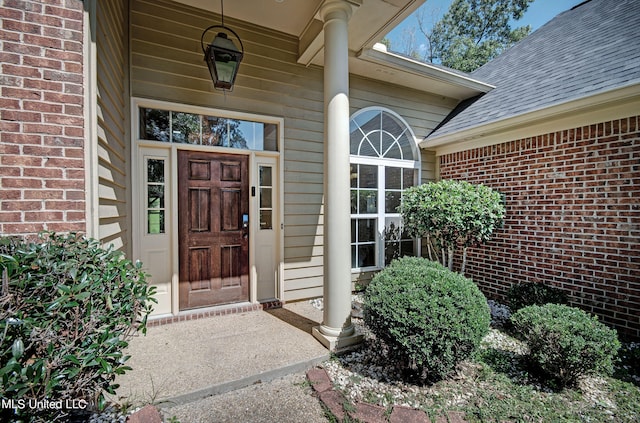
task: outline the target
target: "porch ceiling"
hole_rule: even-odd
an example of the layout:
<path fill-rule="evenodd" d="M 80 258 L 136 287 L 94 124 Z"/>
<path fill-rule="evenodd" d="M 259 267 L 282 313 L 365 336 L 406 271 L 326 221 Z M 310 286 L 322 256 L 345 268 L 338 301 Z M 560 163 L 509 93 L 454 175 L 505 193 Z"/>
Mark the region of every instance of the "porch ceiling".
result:
<path fill-rule="evenodd" d="M 354 12 L 349 22 L 350 73 L 370 78 L 458 99 L 464 99 L 491 90 L 491 86 L 471 79 L 466 75 L 427 65 L 393 54 L 382 53 L 372 48 L 391 30 L 423 4 L 427 0 L 345 0 L 354 5 Z M 292 35 L 298 38 L 298 62 L 306 66 L 312 65 L 324 66 L 324 37 L 323 24 L 319 15 L 319 9 L 325 0 L 227 0 L 224 4 L 224 12 L 225 16 Z M 221 14 L 220 0 L 174 0 L 174 1 L 215 13 Z"/>
<path fill-rule="evenodd" d="M 322 65 L 323 35 L 323 25 L 318 12 L 324 0 L 227 0 L 224 4 L 224 14 L 229 17 L 276 30 L 298 37 L 299 42 L 299 62 L 306 65 L 311 64 Z M 349 23 L 349 49 L 356 52 L 366 48 L 370 48 L 392 29 L 421 5 L 426 0 L 346 0 L 360 7 L 354 8 L 354 13 Z M 221 10 L 220 0 L 173 0 L 181 3 L 219 14 Z"/>
<path fill-rule="evenodd" d="M 224 11 L 226 16 L 263 26 L 292 35 L 300 36 L 308 23 L 312 20 L 323 0 L 227 0 L 224 5 Z M 221 10 L 220 0 L 175 0 L 174 1 L 219 14 Z"/>

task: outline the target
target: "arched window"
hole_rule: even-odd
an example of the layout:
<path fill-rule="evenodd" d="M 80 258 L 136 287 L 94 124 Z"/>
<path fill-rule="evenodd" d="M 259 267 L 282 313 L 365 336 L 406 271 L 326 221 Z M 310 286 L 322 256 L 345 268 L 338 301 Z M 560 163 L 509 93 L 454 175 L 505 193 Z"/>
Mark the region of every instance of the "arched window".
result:
<path fill-rule="evenodd" d="M 395 258 L 405 255 L 415 255 L 417 251 L 417 243 L 402 230 L 400 215 L 397 211 L 403 190 L 418 183 L 420 163 L 415 138 L 410 128 L 402 118 L 393 112 L 383 108 L 374 107 L 361 110 L 353 115 L 350 122 L 351 212 L 351 235 L 352 269 L 381 268 Z"/>

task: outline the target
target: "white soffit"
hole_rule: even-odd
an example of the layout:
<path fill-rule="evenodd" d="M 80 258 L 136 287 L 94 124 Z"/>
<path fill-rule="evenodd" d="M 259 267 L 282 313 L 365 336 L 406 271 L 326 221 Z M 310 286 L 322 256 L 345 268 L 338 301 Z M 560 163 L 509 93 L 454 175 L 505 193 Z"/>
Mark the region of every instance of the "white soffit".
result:
<path fill-rule="evenodd" d="M 296 36 L 300 36 L 317 11 L 323 0 L 225 0 L 224 5 L 224 15 L 235 19 L 244 21 Z M 174 1 L 211 12 L 221 14 L 221 0 L 174 0 Z"/>

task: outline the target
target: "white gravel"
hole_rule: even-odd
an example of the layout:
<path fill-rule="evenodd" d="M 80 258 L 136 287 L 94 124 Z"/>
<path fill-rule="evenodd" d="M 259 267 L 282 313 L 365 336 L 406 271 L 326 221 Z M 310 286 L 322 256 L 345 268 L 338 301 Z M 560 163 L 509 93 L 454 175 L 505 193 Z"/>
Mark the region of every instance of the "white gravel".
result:
<path fill-rule="evenodd" d="M 361 332 L 365 333 L 366 342 L 363 348 L 335 358 L 325 363 L 324 367 L 336 388 L 340 390 L 353 401 L 362 401 L 383 406 L 399 405 L 425 409 L 444 399 L 437 397 L 445 390 L 446 399 L 444 405 L 448 407 L 462 405 L 472 400 L 474 388 L 473 376 L 481 366 L 470 361 L 461 362 L 457 373 L 441 383 L 423 386 L 403 382 L 398 369 L 386 361 L 382 347 L 364 325 L 362 319 L 353 318 L 352 321 Z M 519 363 L 523 356 L 528 355 L 528 348 L 526 344 L 506 334 L 499 329 L 508 321 L 510 314 L 508 307 L 492 301 L 489 304 L 492 316 L 492 327 L 481 343 L 480 348 L 499 350 L 511 368 L 510 376 L 515 380 L 522 378 L 523 383 L 531 383 L 526 372 L 520 369 Z M 585 377 L 580 380 L 579 388 L 590 401 L 614 413 L 615 405 L 606 396 L 606 379 L 595 377 Z M 311 301 L 315 307 L 322 308 L 321 298 Z M 353 301 L 361 302 L 361 296 L 354 294 Z M 546 392 L 549 388 L 537 386 L 538 391 Z"/>

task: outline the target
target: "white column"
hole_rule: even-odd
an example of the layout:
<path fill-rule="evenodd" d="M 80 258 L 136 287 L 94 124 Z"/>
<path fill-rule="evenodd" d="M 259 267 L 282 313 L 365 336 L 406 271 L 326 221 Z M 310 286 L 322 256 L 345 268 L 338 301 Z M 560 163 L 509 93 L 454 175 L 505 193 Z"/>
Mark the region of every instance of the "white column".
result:
<path fill-rule="evenodd" d="M 324 101 L 325 105 L 324 196 L 324 301 L 323 324 L 313 329 L 313 333 L 330 351 L 340 349 L 361 341 L 361 336 L 356 335 L 350 318 L 351 313 L 350 188 L 349 145 L 349 81 L 348 58 L 348 22 L 352 9 L 352 4 L 346 0 L 326 0 L 320 11 L 324 24 Z"/>

